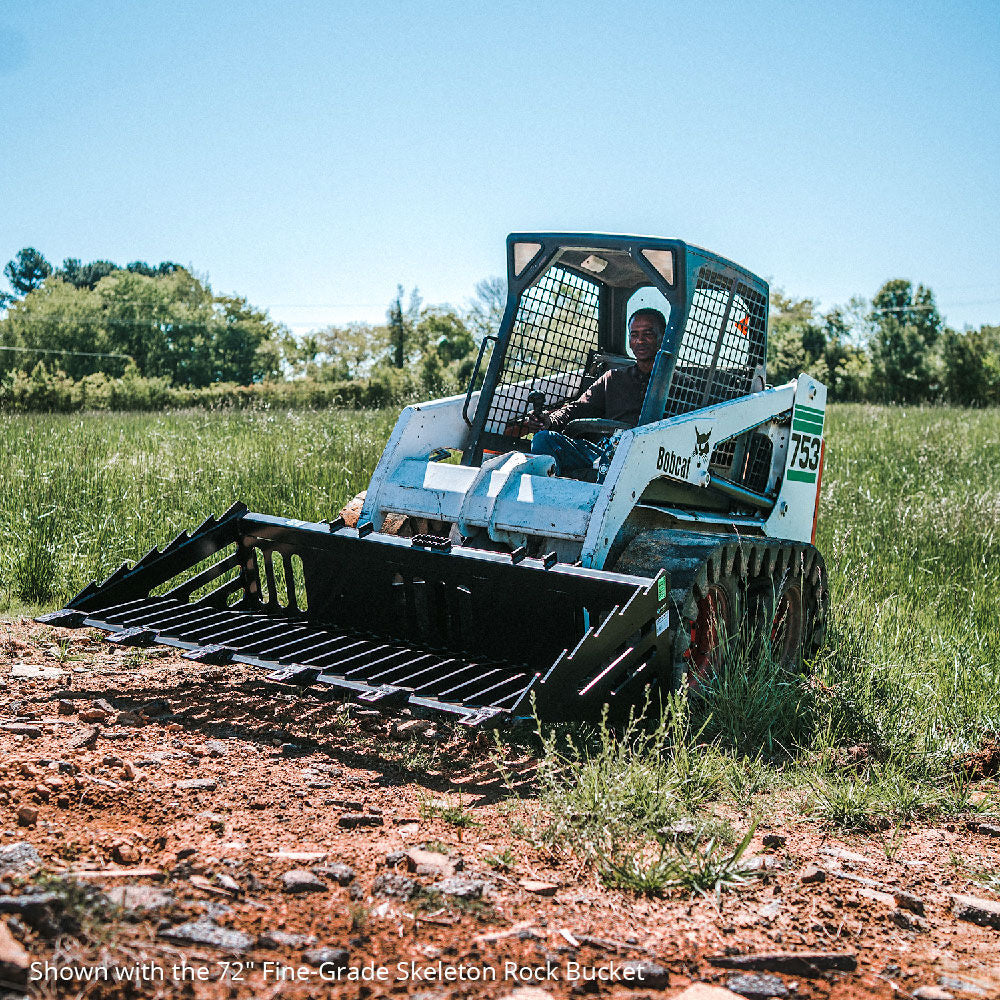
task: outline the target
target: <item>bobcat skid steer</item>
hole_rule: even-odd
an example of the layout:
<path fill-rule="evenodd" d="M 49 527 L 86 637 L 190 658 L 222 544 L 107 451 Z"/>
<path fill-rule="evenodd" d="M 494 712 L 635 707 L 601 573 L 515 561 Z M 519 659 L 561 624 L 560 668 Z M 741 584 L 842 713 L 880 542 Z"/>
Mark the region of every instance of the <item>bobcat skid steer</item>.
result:
<path fill-rule="evenodd" d="M 53 625 L 106 629 L 111 643 L 179 646 L 191 660 L 256 664 L 288 683 L 319 685 L 374 706 L 450 715 L 470 726 L 503 724 L 525 719 L 569 720 L 621 716 L 651 693 L 701 681 L 724 665 L 726 640 L 756 622 L 779 664 L 792 666 L 815 651 L 824 633 L 829 600 L 824 562 L 813 546 L 822 468 L 826 388 L 808 375 L 776 388 L 764 382 L 769 288 L 761 279 L 716 255 L 674 239 L 582 234 L 512 234 L 507 241 L 508 300 L 499 331 L 484 340 L 466 395 L 407 406 L 400 415 L 366 492 L 348 516 L 314 524 L 250 511 L 240 503 L 83 590 L 66 608 L 40 617 Z M 668 319 L 636 427 L 589 419 L 569 424 L 567 432 L 601 441 L 603 458 L 577 478 L 553 475 L 553 459 L 532 454 L 523 419 L 577 398 L 604 370 L 627 365 L 627 320 L 639 305 L 658 305 Z"/>

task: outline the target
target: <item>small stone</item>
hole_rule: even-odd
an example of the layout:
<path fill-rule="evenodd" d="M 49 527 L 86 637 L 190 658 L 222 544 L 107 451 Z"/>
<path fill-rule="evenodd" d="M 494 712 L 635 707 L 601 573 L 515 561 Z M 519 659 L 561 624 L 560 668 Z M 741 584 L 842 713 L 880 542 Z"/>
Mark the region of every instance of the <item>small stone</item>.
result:
<path fill-rule="evenodd" d="M 550 897 L 555 895 L 558 888 L 558 884 L 539 880 L 523 879 L 519 881 L 520 887 L 526 891 L 535 895 L 546 897 Z"/>
<path fill-rule="evenodd" d="M 375 878 L 372 887 L 372 895 L 400 898 L 408 901 L 418 891 L 418 883 L 413 879 L 406 876 L 390 873 L 386 873 Z"/>
<path fill-rule="evenodd" d="M 982 926 L 1000 930 L 1000 903 L 965 895 L 951 895 L 953 914 L 959 919 Z"/>
<path fill-rule="evenodd" d="M 938 977 L 938 985 L 944 988 L 964 992 L 970 993 L 977 996 L 986 996 L 986 989 L 975 983 L 964 980 L 958 977 L 946 974 L 943 974 Z"/>
<path fill-rule="evenodd" d="M 622 984 L 634 988 L 665 989 L 669 984 L 669 973 L 665 968 L 653 962 L 646 960 L 629 960 L 622 963 Z"/>
<path fill-rule="evenodd" d="M 923 917 L 914 912 L 902 908 L 898 908 L 891 911 L 890 916 L 891 921 L 898 927 L 904 930 L 917 931 L 925 931 L 929 929 L 929 922 Z"/>
<path fill-rule="evenodd" d="M 123 779 L 129 781 L 134 780 L 137 772 L 134 766 L 131 762 L 125 762 L 122 767 L 121 776 Z"/>
<path fill-rule="evenodd" d="M 408 871 L 420 875 L 427 875 L 436 877 L 449 876 L 454 873 L 454 867 L 446 854 L 414 848 L 406 852 L 405 858 Z"/>
<path fill-rule="evenodd" d="M 64 699 L 60 699 L 57 706 L 58 712 L 61 715 L 67 716 L 72 715 L 76 712 L 76 705 L 72 700 Z"/>
<path fill-rule="evenodd" d="M 977 832 L 993 838 L 1000 838 L 1000 825 L 981 823 L 976 826 Z"/>
<path fill-rule="evenodd" d="M 252 946 L 254 940 L 240 931 L 222 927 L 209 918 L 204 917 L 197 920 L 159 931 L 161 937 L 180 942 L 214 947 L 232 953 L 243 952 Z"/>
<path fill-rule="evenodd" d="M 434 723 L 428 720 L 416 719 L 411 719 L 395 723 L 393 732 L 397 737 L 408 738 L 415 737 L 432 738 L 438 734 Z"/>
<path fill-rule="evenodd" d="M 783 847 L 786 844 L 787 838 L 783 835 L 772 833 L 768 833 L 763 838 L 763 847 L 771 849 Z"/>
<path fill-rule="evenodd" d="M 34 827 L 38 818 L 38 809 L 31 806 L 21 806 L 17 813 L 17 819 L 18 825 L 25 827 Z"/>
<path fill-rule="evenodd" d="M 14 938 L 9 929 L 6 921 L 0 919 L 0 981 L 5 981 L 15 986 L 22 986 L 27 984 L 27 975 L 31 960 L 29 954 L 20 943 Z"/>
<path fill-rule="evenodd" d="M 282 875 L 283 890 L 288 893 L 298 894 L 327 891 L 327 884 L 308 870 L 294 869 Z"/>
<path fill-rule="evenodd" d="M 922 916 L 925 914 L 925 905 L 923 900 L 915 895 L 904 891 L 894 891 L 893 898 L 896 906 L 900 908 Z"/>
<path fill-rule="evenodd" d="M 731 976 L 727 983 L 728 989 L 735 993 L 753 1000 L 764 1000 L 764 998 L 783 998 L 789 996 L 790 992 L 781 979 L 771 974 L 765 973 L 748 974 Z"/>
<path fill-rule="evenodd" d="M 810 884 L 821 883 L 826 880 L 826 872 L 822 869 L 814 865 L 807 865 L 801 871 L 799 875 L 799 881 L 804 884 Z"/>
<path fill-rule="evenodd" d="M 73 736 L 69 739 L 65 745 L 65 749 L 73 751 L 92 748 L 96 745 L 98 734 L 98 730 L 90 726 L 84 726 Z"/>
<path fill-rule="evenodd" d="M 209 756 L 215 758 L 219 758 L 227 756 L 229 749 L 228 745 L 224 741 L 216 740 L 209 740 L 204 744 Z"/>
<path fill-rule="evenodd" d="M 693 821 L 686 819 L 681 819 L 656 831 L 661 835 L 671 837 L 675 839 L 688 838 L 694 836 L 698 829 L 696 825 Z"/>
<path fill-rule="evenodd" d="M 800 951 L 802 952 L 768 952 L 753 954 L 719 955 L 707 956 L 709 964 L 718 967 L 752 971 L 772 971 L 795 975 L 818 976 L 825 971 L 835 971 L 854 972 L 857 968 L 857 956 L 849 952 Z"/>
<path fill-rule="evenodd" d="M 258 936 L 257 947 L 267 949 L 290 948 L 302 948 L 316 943 L 316 936 L 291 933 L 278 930 L 264 931 Z"/>
<path fill-rule="evenodd" d="M 29 842 L 16 842 L 11 844 L 0 846 L 0 877 L 16 874 L 23 874 L 31 871 L 41 866 L 41 859 L 35 848 Z"/>
<path fill-rule="evenodd" d="M 780 901 L 774 900 L 761 906 L 758 911 L 760 918 L 768 921 L 773 920 L 780 915 L 782 907 Z"/>
<path fill-rule="evenodd" d="M 364 808 L 364 803 L 356 800 L 350 800 L 339 798 L 328 799 L 326 804 L 338 807 L 348 813 L 360 813 Z"/>
<path fill-rule="evenodd" d="M 349 953 L 346 949 L 326 947 L 307 951 L 303 953 L 302 958 L 306 963 L 315 967 L 329 966 L 335 969 L 343 969 L 348 967 Z"/>
<path fill-rule="evenodd" d="M 239 895 L 242 891 L 240 884 L 233 878 L 224 872 L 216 875 L 216 883 L 222 888 L 235 895 Z"/>
<path fill-rule="evenodd" d="M 61 907 L 63 900 L 54 892 L 27 892 L 17 896 L 0 896 L 0 913 L 14 913 L 24 918 L 26 922 L 36 929 L 48 934 L 53 932 L 53 909 Z"/>
<path fill-rule="evenodd" d="M 7 723 L 0 726 L 0 731 L 6 732 L 13 735 L 18 735 L 32 738 L 36 738 L 42 736 L 42 730 L 38 727 L 20 723 Z"/>
<path fill-rule="evenodd" d="M 302 749 L 298 744 L 290 743 L 284 743 L 281 747 L 281 755 L 286 758 L 294 757 L 299 755 L 302 753 Z"/>
<path fill-rule="evenodd" d="M 406 856 L 404 852 L 400 852 L 391 852 L 385 856 L 385 865 L 388 867 L 395 867 L 404 861 Z"/>
<path fill-rule="evenodd" d="M 123 865 L 130 865 L 136 863 L 139 859 L 139 854 L 135 847 L 127 842 L 115 844 L 112 849 L 112 859 L 115 863 Z"/>
<path fill-rule="evenodd" d="M 199 779 L 185 779 L 176 782 L 174 786 L 177 790 L 194 791 L 214 791 L 217 787 L 217 782 L 213 779 L 205 778 Z"/>
<path fill-rule="evenodd" d="M 345 886 L 351 883 L 356 877 L 354 870 L 346 864 L 336 863 L 332 865 L 324 867 L 321 871 L 339 885 Z"/>
<path fill-rule="evenodd" d="M 485 888 L 485 883 L 481 880 L 452 877 L 445 879 L 439 883 L 435 884 L 434 889 L 440 893 L 462 899 L 480 899 Z"/>
<path fill-rule="evenodd" d="M 356 813 L 347 813 L 339 817 L 338 821 L 338 825 L 344 828 L 351 829 L 361 827 L 379 827 L 384 825 L 384 821 L 382 817 L 373 815 Z"/>
<path fill-rule="evenodd" d="M 136 885 L 115 887 L 107 890 L 105 894 L 111 903 L 131 912 L 150 912 L 166 908 L 174 904 L 174 896 L 171 891 L 148 886 Z"/>
<path fill-rule="evenodd" d="M 918 1000 L 954 1000 L 953 994 L 938 986 L 934 985 L 927 985 L 916 988 L 913 992 L 912 996 Z"/>
<path fill-rule="evenodd" d="M 87 708 L 82 710 L 77 714 L 80 721 L 86 723 L 103 723 L 107 721 L 108 717 L 108 713 L 104 710 L 100 708 Z"/>
<path fill-rule="evenodd" d="M 176 853 L 176 857 L 178 861 L 182 861 L 197 854 L 197 849 L 190 847 L 180 848 Z"/>

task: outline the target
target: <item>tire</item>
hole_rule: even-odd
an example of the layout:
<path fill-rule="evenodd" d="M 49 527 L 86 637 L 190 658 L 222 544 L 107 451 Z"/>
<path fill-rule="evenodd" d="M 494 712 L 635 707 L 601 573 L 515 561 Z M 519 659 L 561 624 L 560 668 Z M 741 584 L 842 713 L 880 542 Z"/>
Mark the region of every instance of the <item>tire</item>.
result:
<path fill-rule="evenodd" d="M 788 671 L 797 671 L 819 648 L 824 634 L 828 601 L 825 572 L 819 559 L 809 566 L 808 553 L 793 552 L 791 561 L 781 569 L 776 568 L 771 578 L 757 581 L 751 593 L 749 615 L 755 647 L 769 650 L 776 665 Z"/>
<path fill-rule="evenodd" d="M 745 604 L 744 584 L 735 574 L 728 574 L 708 584 L 696 597 L 696 614 L 689 627 L 690 641 L 684 655 L 686 663 L 686 680 L 689 688 L 696 689 L 704 686 L 725 671 L 731 643 L 738 637 L 743 619 Z"/>

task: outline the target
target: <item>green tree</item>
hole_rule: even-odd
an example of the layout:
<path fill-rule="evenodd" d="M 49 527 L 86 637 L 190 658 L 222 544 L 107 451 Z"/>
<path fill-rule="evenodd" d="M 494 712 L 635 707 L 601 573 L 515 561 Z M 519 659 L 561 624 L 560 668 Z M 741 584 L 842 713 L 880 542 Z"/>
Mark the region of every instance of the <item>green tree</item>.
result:
<path fill-rule="evenodd" d="M 416 288 L 411 291 L 408 305 L 404 308 L 403 299 L 405 292 L 402 285 L 398 285 L 396 295 L 387 311 L 387 324 L 391 365 L 399 370 L 405 367 L 412 361 L 413 352 L 421 346 L 416 343 L 416 330 L 420 313 L 421 299 Z"/>
<path fill-rule="evenodd" d="M 53 272 L 52 266 L 40 252 L 30 246 L 20 250 L 15 257 L 6 264 L 3 273 L 8 280 L 16 295 L 23 297 L 39 287 Z"/>
<path fill-rule="evenodd" d="M 1000 326 L 984 326 L 977 330 L 966 330 L 960 333 L 947 329 L 942 338 L 942 382 L 946 397 L 950 402 L 966 406 L 983 406 L 1000 404 Z"/>
<path fill-rule="evenodd" d="M 94 372 L 105 371 L 116 376 L 121 374 L 128 359 L 106 356 L 122 352 L 112 345 L 108 333 L 105 310 L 99 298 L 86 289 L 79 289 L 58 278 L 53 278 L 11 305 L 7 315 L 0 323 L 0 345 L 17 349 L 12 351 L 0 351 L 0 362 L 10 370 L 32 371 L 40 360 L 44 360 L 46 369 L 60 369 L 76 379 Z"/>
<path fill-rule="evenodd" d="M 389 339 L 388 328 L 361 322 L 354 322 L 341 325 L 332 325 L 315 333 L 315 347 L 312 372 L 322 379 L 329 380 L 364 378 L 369 375 L 376 360 L 385 355 Z"/>
<path fill-rule="evenodd" d="M 938 383 L 938 358 L 936 348 L 943 329 L 943 321 L 936 307 L 932 291 L 919 283 L 914 291 L 911 282 L 905 279 L 892 279 L 884 284 L 872 300 L 871 318 L 873 329 L 871 342 L 872 382 L 877 397 L 888 402 L 916 403 L 931 398 Z"/>
<path fill-rule="evenodd" d="M 485 336 L 495 335 L 499 328 L 505 308 L 507 296 L 506 278 L 494 276 L 479 281 L 475 286 L 475 296 L 470 305 L 467 315 L 467 324 L 477 343 L 480 343 Z"/>
<path fill-rule="evenodd" d="M 820 371 L 823 366 L 820 362 L 825 348 L 825 340 L 822 328 L 815 316 L 815 302 L 810 299 L 795 300 L 777 289 L 772 289 L 770 299 L 770 318 L 767 357 L 767 379 L 773 384 L 784 384 L 804 372 L 820 377 Z"/>

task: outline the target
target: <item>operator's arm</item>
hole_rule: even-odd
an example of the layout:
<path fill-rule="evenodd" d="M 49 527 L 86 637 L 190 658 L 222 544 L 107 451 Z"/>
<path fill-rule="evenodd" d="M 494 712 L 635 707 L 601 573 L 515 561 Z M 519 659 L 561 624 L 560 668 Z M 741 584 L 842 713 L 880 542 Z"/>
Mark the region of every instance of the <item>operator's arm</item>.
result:
<path fill-rule="evenodd" d="M 559 431 L 574 419 L 590 417 L 604 418 L 606 414 L 607 402 L 607 383 L 612 373 L 610 371 L 605 373 L 592 384 L 578 399 L 570 401 L 549 414 L 548 428 Z"/>

